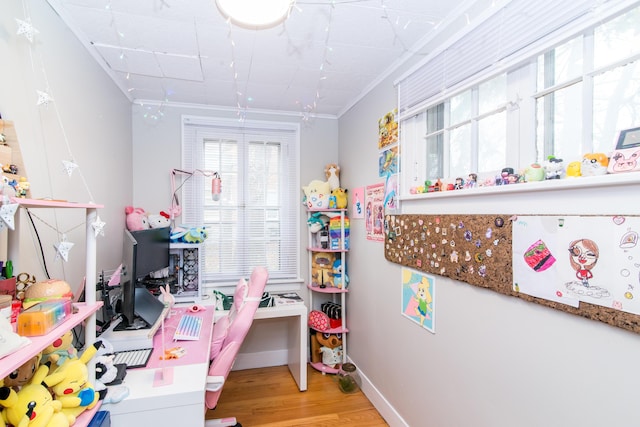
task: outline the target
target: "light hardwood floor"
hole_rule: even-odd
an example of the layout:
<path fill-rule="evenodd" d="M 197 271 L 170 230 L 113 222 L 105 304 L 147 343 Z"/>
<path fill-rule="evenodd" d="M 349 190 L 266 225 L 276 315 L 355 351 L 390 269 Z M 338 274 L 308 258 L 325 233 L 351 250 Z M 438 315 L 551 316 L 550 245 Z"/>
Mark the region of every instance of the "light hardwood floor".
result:
<path fill-rule="evenodd" d="M 333 375 L 324 375 L 308 366 L 308 391 L 300 392 L 287 367 L 280 366 L 231 372 L 225 385 L 216 409 L 207 411 L 206 419 L 234 416 L 243 427 L 265 427 L 310 426 L 316 427 L 341 426 L 375 427 L 388 425 L 361 391 L 351 394 L 345 394 L 340 391 Z"/>

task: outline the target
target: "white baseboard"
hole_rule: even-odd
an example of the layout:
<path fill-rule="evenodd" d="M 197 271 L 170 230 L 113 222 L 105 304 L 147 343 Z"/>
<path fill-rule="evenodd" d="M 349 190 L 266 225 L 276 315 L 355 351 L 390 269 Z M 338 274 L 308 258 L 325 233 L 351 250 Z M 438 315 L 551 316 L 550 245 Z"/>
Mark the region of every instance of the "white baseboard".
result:
<path fill-rule="evenodd" d="M 369 380 L 365 373 L 359 370 L 359 374 L 362 381 L 362 391 L 368 399 L 389 425 L 391 427 L 410 427 L 373 384 Z M 233 366 L 233 370 L 238 370 L 287 365 L 288 350 L 277 350 L 273 351 L 250 353 L 239 353 Z"/>
<path fill-rule="evenodd" d="M 288 365 L 288 351 L 284 349 L 282 350 L 269 351 L 252 353 L 240 353 L 237 357 L 232 369 L 233 370 L 241 370 L 266 367 Z"/>
<path fill-rule="evenodd" d="M 366 375 L 360 370 L 358 371 L 362 381 L 361 388 L 365 395 L 384 419 L 390 427 L 409 427 L 409 426 L 393 407 L 379 391 L 370 381 Z"/>

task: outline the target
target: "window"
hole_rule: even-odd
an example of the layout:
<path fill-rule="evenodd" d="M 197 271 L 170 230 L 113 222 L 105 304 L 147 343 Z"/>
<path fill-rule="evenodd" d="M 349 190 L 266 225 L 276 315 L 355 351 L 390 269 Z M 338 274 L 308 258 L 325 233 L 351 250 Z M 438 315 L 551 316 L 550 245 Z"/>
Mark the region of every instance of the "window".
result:
<path fill-rule="evenodd" d="M 571 5 L 544 0 L 544 7 L 521 0 L 513 0 L 506 7 L 494 11 L 488 19 L 417 67 L 413 68 L 398 82 L 403 195 L 418 192 L 422 181 L 440 179 L 450 184 L 458 177 L 466 178 L 470 173 L 478 173 L 481 182 L 508 166 L 520 171 L 531 163 L 544 161 L 550 156 L 561 158 L 568 164 L 591 152 L 610 152 L 619 130 L 636 126 L 640 123 L 640 22 L 640 6 L 621 0 L 609 0 L 606 7 L 596 7 L 583 0 Z M 475 61 L 480 53 L 464 58 L 455 56 L 458 65 L 466 60 L 465 66 L 452 70 L 447 59 L 468 45 L 483 53 L 483 61 L 492 56 L 492 63 Z M 534 21 L 525 32 L 519 31 L 517 22 L 523 15 Z M 461 68 L 465 70 L 464 79 L 455 81 L 448 76 Z M 484 45 L 474 45 L 474 40 L 483 40 Z M 499 23 L 501 28 L 497 33 L 493 24 Z"/>
<path fill-rule="evenodd" d="M 245 121 L 241 122 L 185 117 L 183 121 L 183 166 L 185 170 L 208 170 L 218 172 L 222 180 L 222 190 L 219 201 L 212 200 L 210 189 L 203 178 L 197 174 L 183 184 L 183 220 L 188 224 L 205 225 L 208 236 L 205 243 L 204 281 L 217 284 L 231 284 L 241 277 L 248 277 L 255 266 L 267 266 L 272 281 L 293 281 L 299 277 L 298 234 L 299 197 L 298 160 L 299 128 L 297 124 Z"/>

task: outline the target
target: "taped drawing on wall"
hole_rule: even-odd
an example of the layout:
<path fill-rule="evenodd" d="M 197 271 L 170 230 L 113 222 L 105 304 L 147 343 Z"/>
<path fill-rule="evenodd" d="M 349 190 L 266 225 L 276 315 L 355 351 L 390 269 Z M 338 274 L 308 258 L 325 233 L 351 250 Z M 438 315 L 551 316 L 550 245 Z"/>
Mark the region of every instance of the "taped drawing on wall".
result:
<path fill-rule="evenodd" d="M 640 218 L 619 216 L 606 217 L 570 216 L 519 216 L 513 224 L 513 259 L 514 291 L 574 306 L 581 301 L 640 315 L 640 248 L 637 244 L 640 227 Z"/>
<path fill-rule="evenodd" d="M 407 268 L 402 268 L 402 315 L 408 318 L 429 331 L 435 334 L 435 277 Z"/>

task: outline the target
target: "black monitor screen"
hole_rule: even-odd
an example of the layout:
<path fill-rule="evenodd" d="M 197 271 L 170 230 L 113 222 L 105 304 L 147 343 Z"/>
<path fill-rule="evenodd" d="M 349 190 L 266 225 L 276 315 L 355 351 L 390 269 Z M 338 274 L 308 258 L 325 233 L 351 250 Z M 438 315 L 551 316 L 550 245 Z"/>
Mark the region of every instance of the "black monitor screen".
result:
<path fill-rule="evenodd" d="M 170 231 L 170 227 L 164 227 L 130 232 L 137 243 L 137 247 L 135 257 L 135 266 L 134 270 L 135 278 L 139 280 L 145 278 L 151 273 L 169 267 L 169 251 Z"/>
<path fill-rule="evenodd" d="M 169 267 L 169 247 L 170 227 L 135 231 L 125 230 L 123 244 L 123 267 L 121 275 L 121 292 L 120 311 L 123 317 L 122 327 L 127 328 L 134 324 L 136 312 L 136 287 L 141 286 L 139 282 L 153 272 Z"/>

